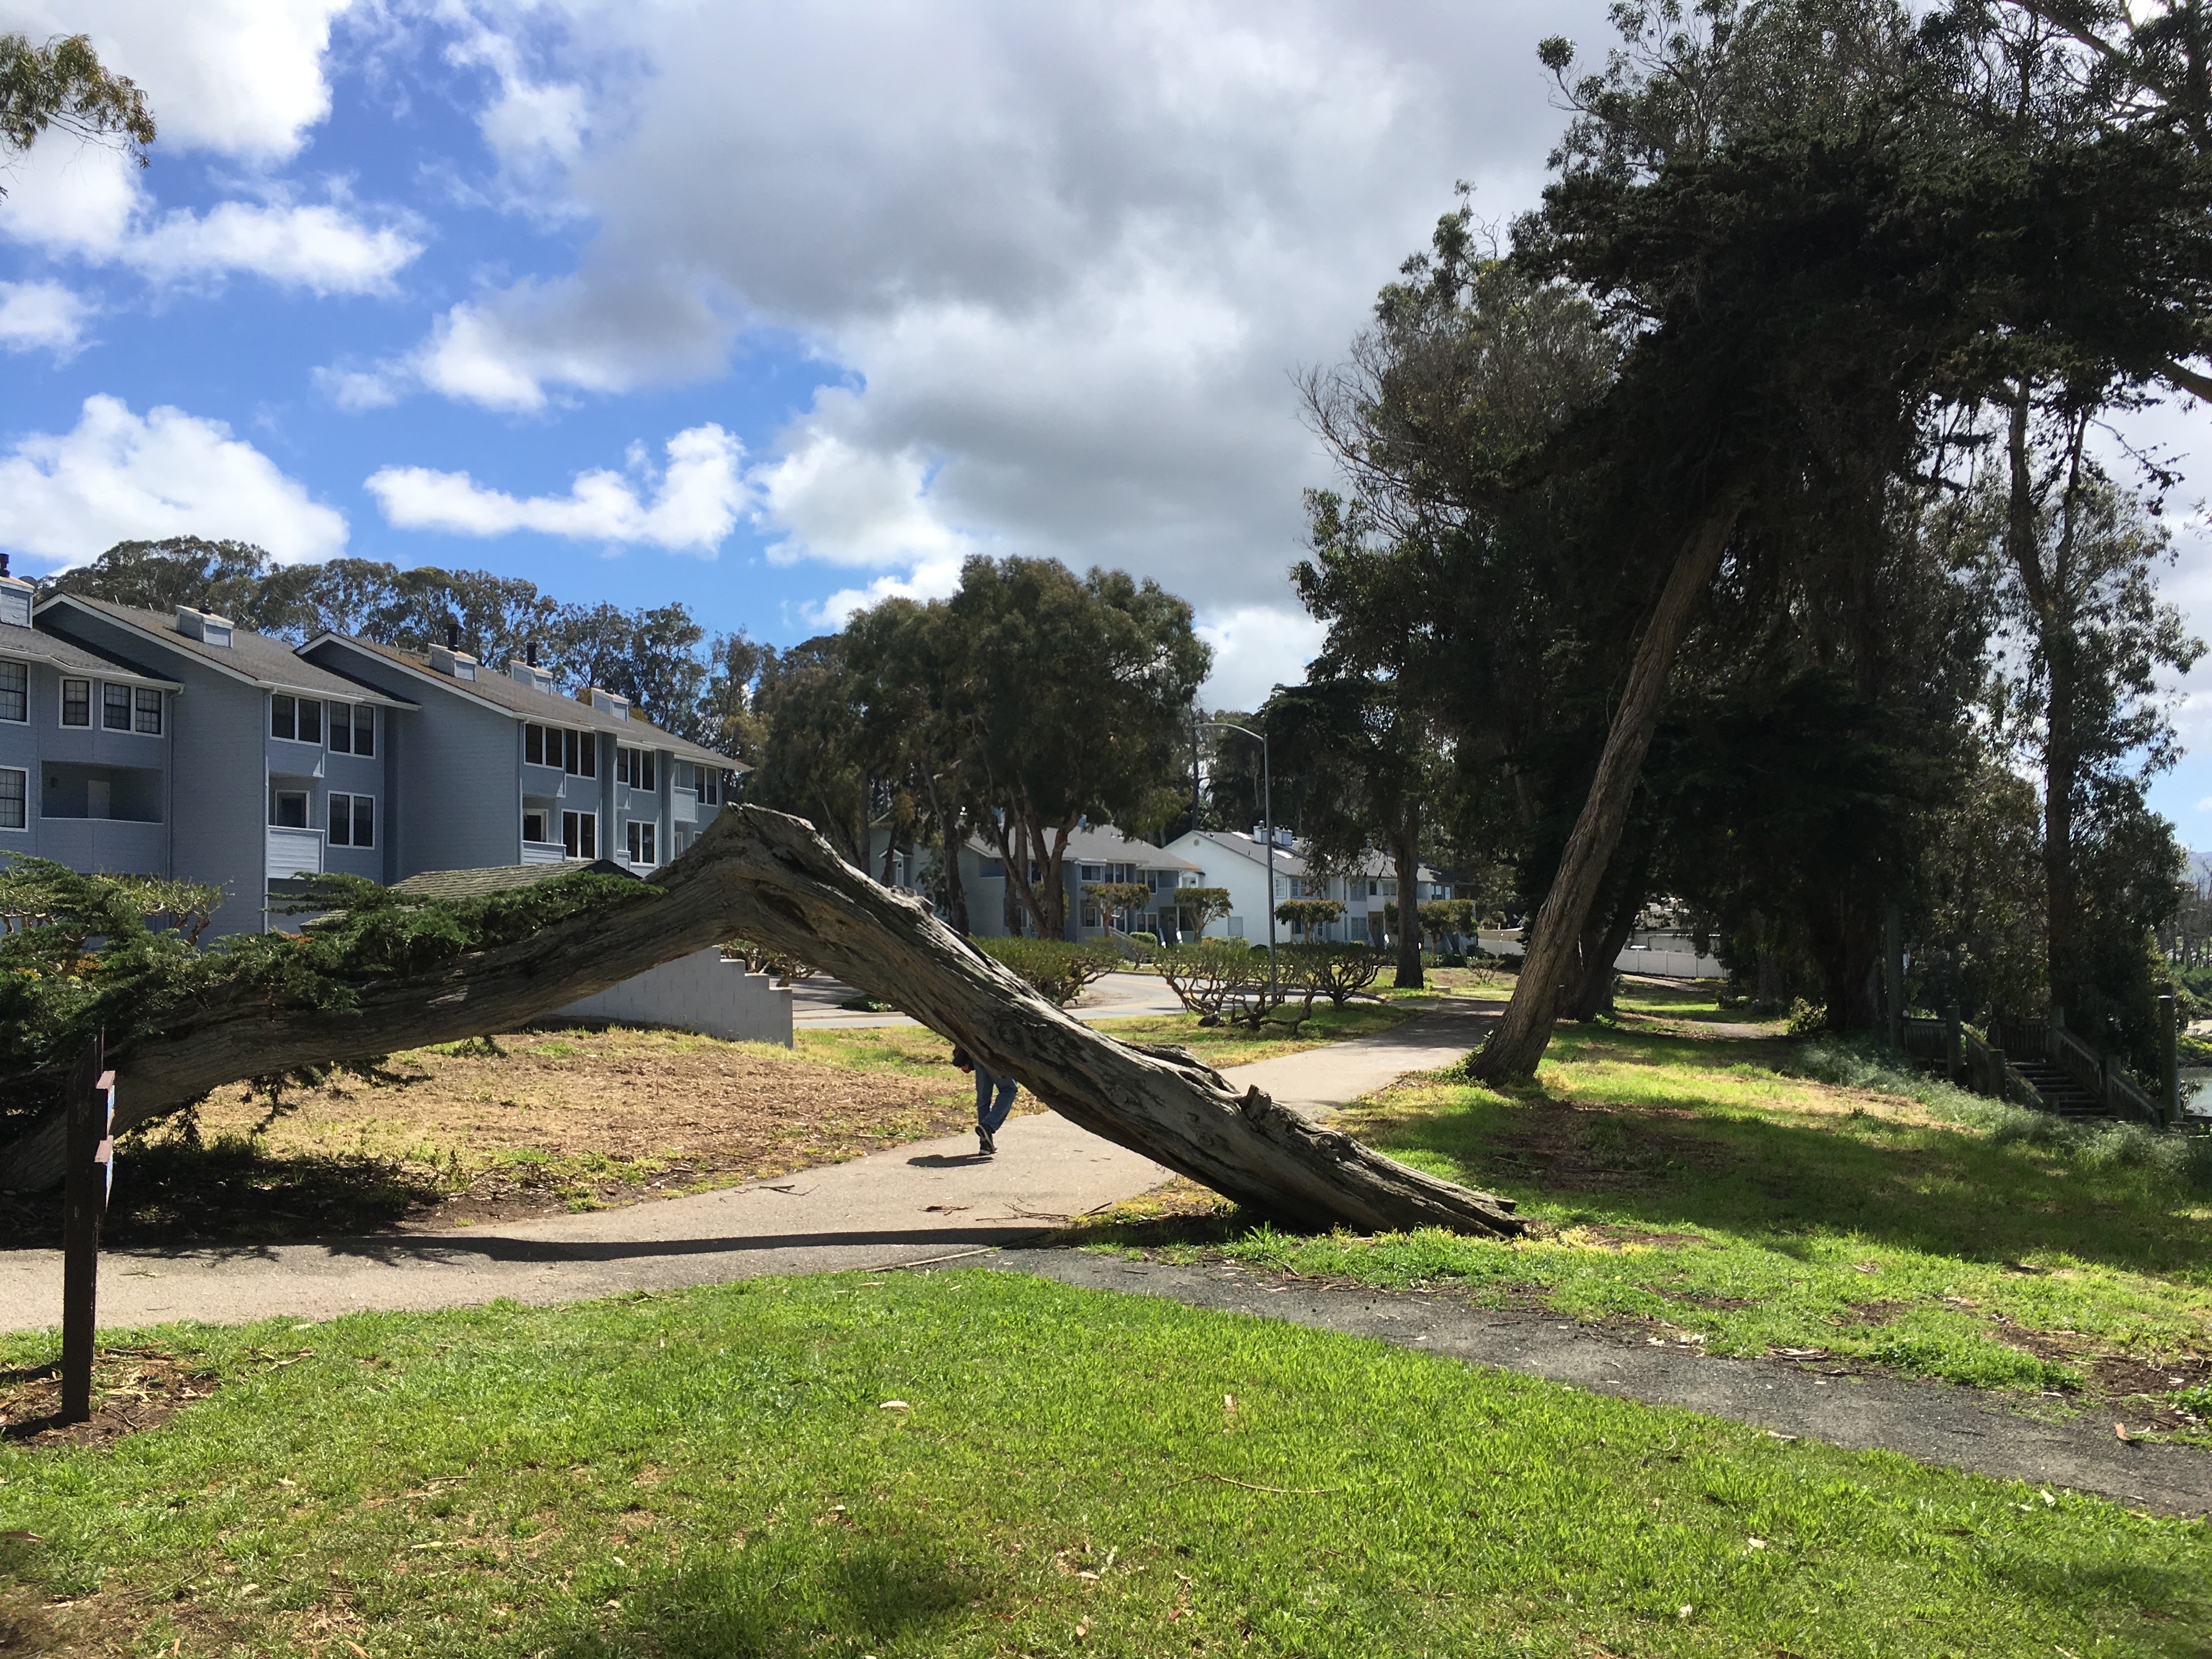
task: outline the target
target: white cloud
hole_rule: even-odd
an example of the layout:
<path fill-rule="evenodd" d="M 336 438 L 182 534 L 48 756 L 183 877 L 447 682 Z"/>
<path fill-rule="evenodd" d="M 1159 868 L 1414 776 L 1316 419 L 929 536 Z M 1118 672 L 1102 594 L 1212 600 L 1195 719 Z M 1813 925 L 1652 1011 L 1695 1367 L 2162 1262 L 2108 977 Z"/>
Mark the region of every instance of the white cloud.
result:
<path fill-rule="evenodd" d="M 802 412 L 752 477 L 780 556 L 882 568 L 896 585 L 972 547 L 1122 566 L 1160 579 L 1217 618 L 1287 603 L 1284 573 L 1299 551 L 1300 491 L 1329 473 L 1298 416 L 1291 372 L 1340 356 L 1384 283 L 1472 176 L 1486 215 L 1529 204 L 1559 122 L 1534 47 L 1558 29 L 1604 36 L 1600 0 L 1498 0 L 1478 9 L 1422 0 L 1383 8 L 1307 0 L 1267 7 L 1090 0 L 1044 8 L 963 0 L 928 7 L 534 8 L 479 0 L 468 9 L 469 46 L 498 77 L 479 127 L 505 167 L 597 223 L 574 270 L 529 275 L 449 308 L 415 352 L 392 364 L 342 366 L 325 384 L 356 405 L 422 390 L 511 412 L 724 373 L 745 329 L 785 331 L 843 373 L 847 389 Z"/>
<path fill-rule="evenodd" d="M 378 498 L 387 520 L 396 526 L 487 538 L 526 530 L 573 538 L 634 544 L 712 554 L 734 527 L 745 493 L 739 472 L 743 448 L 723 428 L 709 423 L 679 432 L 665 446 L 668 461 L 646 501 L 631 480 L 613 471 L 598 470 L 579 475 L 567 496 L 520 497 L 478 485 L 469 475 L 416 467 L 385 467 L 369 477 L 365 486 Z M 642 451 L 633 452 L 633 465 L 643 462 Z"/>
<path fill-rule="evenodd" d="M 882 575 L 863 588 L 843 588 L 834 592 L 817 605 L 805 608 L 802 613 L 808 623 L 829 629 L 841 629 L 854 612 L 894 597 L 924 601 L 950 597 L 959 586 L 961 560 L 949 557 L 918 561 L 907 575 Z"/>
<path fill-rule="evenodd" d="M 1304 665 L 1320 648 L 1326 630 L 1304 611 L 1286 605 L 1236 607 L 1200 622 L 1195 631 L 1215 649 L 1212 670 L 1200 696 L 1212 707 L 1249 710 L 1261 707 L 1277 684 L 1293 683 L 1302 678 Z"/>
<path fill-rule="evenodd" d="M 73 353 L 81 343 L 83 323 L 91 308 L 68 288 L 51 281 L 17 283 L 0 281 L 0 349 L 15 352 L 47 349 L 63 358 Z"/>
<path fill-rule="evenodd" d="M 960 558 L 979 549 L 975 538 L 945 521 L 929 491 L 931 463 L 917 448 L 890 453 L 854 444 L 841 432 L 857 408 L 851 393 L 833 388 L 818 394 L 811 414 L 787 434 L 780 459 L 753 469 L 749 478 L 758 495 L 757 523 L 783 537 L 769 549 L 772 562 L 788 564 L 807 556 L 848 566 L 927 564 L 957 568 Z"/>
<path fill-rule="evenodd" d="M 188 534 L 254 542 L 283 562 L 324 558 L 343 550 L 348 534 L 343 514 L 312 499 L 304 487 L 220 422 L 198 418 L 173 407 L 155 407 L 141 418 L 118 398 L 95 395 L 85 400 L 78 425 L 65 434 L 33 434 L 18 440 L 0 462 L 0 545 L 68 566 L 86 562 L 118 540 Z"/>
<path fill-rule="evenodd" d="M 64 6 L 9 0 L 5 25 L 38 40 L 80 33 L 89 34 L 106 66 L 135 80 L 145 90 L 160 126 L 159 151 L 200 149 L 238 160 L 267 162 L 289 159 L 330 112 L 331 94 L 322 68 L 332 21 L 350 0 L 71 0 Z"/>
<path fill-rule="evenodd" d="M 52 254 L 130 268 L 156 282 L 185 282 L 242 271 L 319 295 L 386 292 L 394 276 L 421 252 L 422 245 L 408 220 L 373 225 L 343 207 L 326 204 L 225 201 L 202 213 L 183 209 L 158 213 L 126 159 L 109 150 L 57 146 L 33 151 L 9 181 L 9 195 L 0 201 L 0 231 Z"/>

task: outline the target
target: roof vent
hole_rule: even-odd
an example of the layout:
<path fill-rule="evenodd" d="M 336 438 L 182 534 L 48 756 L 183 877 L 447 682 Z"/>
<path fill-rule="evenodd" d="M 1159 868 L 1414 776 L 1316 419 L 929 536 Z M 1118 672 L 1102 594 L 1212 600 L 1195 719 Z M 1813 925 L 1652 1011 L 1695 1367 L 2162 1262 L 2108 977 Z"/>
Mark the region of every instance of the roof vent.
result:
<path fill-rule="evenodd" d="M 628 699 L 596 687 L 587 688 L 586 697 L 591 706 L 618 720 L 627 721 L 631 706 Z"/>
<path fill-rule="evenodd" d="M 473 682 L 477 677 L 477 662 L 474 657 L 447 647 L 433 646 L 429 653 L 430 666 L 434 670 L 460 680 Z"/>
<path fill-rule="evenodd" d="M 213 647 L 229 648 L 233 644 L 234 624 L 231 619 L 179 605 L 176 616 L 177 628 L 180 634 Z"/>
<path fill-rule="evenodd" d="M 0 551 L 0 623 L 27 628 L 30 626 L 32 605 L 35 592 L 33 584 L 9 575 L 9 554 Z"/>
<path fill-rule="evenodd" d="M 507 667 L 512 679 L 540 693 L 552 694 L 555 689 L 553 678 L 550 673 L 526 660 L 509 659 Z"/>

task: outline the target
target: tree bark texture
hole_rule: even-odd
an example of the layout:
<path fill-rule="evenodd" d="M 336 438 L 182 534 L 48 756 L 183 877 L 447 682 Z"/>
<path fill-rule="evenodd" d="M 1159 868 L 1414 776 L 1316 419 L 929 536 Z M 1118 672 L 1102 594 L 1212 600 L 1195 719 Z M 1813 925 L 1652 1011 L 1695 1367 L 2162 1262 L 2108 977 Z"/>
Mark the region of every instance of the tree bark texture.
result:
<path fill-rule="evenodd" d="M 649 968 L 739 934 L 798 957 L 876 998 L 896 1004 L 1080 1126 L 1253 1207 L 1302 1224 L 1393 1230 L 1429 1226 L 1509 1236 L 1522 1231 L 1510 1203 L 1420 1174 L 1278 1105 L 1256 1088 L 1241 1092 L 1182 1049 L 1125 1044 L 1074 1021 L 956 937 L 914 899 L 890 892 L 843 860 L 806 822 L 754 806 L 727 808 L 690 849 L 656 875 L 653 896 L 568 919 L 519 944 L 464 956 L 427 973 L 367 987 L 353 1015 L 277 1006 L 249 993 L 193 1009 L 117 1059 L 118 1133 L 248 1077 L 507 1030 Z M 59 1115 L 0 1155 L 0 1187 L 45 1188 L 60 1177 Z"/>
<path fill-rule="evenodd" d="M 1401 827 L 1394 846 L 1394 866 L 1397 876 L 1399 925 L 1397 935 L 1395 988 L 1421 988 L 1425 985 L 1420 955 L 1425 936 L 1419 909 L 1419 867 L 1418 818 L 1410 817 Z"/>
<path fill-rule="evenodd" d="M 1562 992 L 1577 965 L 1577 946 L 1608 865 L 1623 834 L 1639 772 L 1653 738 L 1677 651 L 1697 605 L 1717 570 L 1740 508 L 1733 500 L 1711 512 L 1685 539 L 1640 640 L 1620 703 L 1614 714 L 1591 787 L 1566 844 L 1555 877 L 1531 927 L 1524 961 L 1505 1014 L 1471 1065 L 1475 1074 L 1491 1082 L 1532 1078 L 1548 1042 Z"/>

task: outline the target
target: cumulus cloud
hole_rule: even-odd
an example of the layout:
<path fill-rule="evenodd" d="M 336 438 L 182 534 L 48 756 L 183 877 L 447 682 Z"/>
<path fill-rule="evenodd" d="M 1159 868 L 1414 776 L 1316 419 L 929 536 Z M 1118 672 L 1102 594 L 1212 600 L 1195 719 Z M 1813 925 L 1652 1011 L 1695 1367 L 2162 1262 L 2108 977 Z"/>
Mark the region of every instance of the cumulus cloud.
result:
<path fill-rule="evenodd" d="M 1277 684 L 1298 678 L 1299 668 L 1320 649 L 1325 629 L 1305 613 L 1291 604 L 1235 607 L 1200 623 L 1195 631 L 1215 650 L 1212 670 L 1200 696 L 1212 707 L 1248 710 L 1260 708 Z"/>
<path fill-rule="evenodd" d="M 1328 473 L 1298 417 L 1291 372 L 1341 355 L 1381 285 L 1472 176 L 1482 210 L 1501 216 L 1531 201 L 1559 119 L 1533 55 L 1536 39 L 1560 29 L 1603 34 L 1600 0 L 1504 0 L 1477 10 L 1425 0 L 1385 9 L 1307 0 L 1264 9 L 1082 0 L 1051 8 L 965 0 L 929 8 L 510 8 L 486 0 L 470 9 L 472 52 L 490 35 L 529 45 L 491 63 L 498 82 L 480 129 L 501 157 L 592 213 L 597 228 L 571 271 L 534 273 L 449 308 L 411 355 L 332 372 L 331 394 L 357 405 L 424 391 L 509 412 L 725 371 L 746 328 L 784 330 L 847 374 L 847 388 L 799 413 L 750 477 L 777 556 L 884 572 L 828 602 L 932 580 L 974 548 L 1121 565 L 1164 580 L 1237 635 L 1296 650 L 1298 631 L 1255 622 L 1289 603 L 1283 576 L 1298 551 L 1300 490 Z M 744 96 L 731 95 L 730 65 L 746 65 Z"/>
<path fill-rule="evenodd" d="M 73 353 L 81 342 L 83 323 L 91 307 L 65 286 L 49 281 L 17 283 L 0 281 L 0 349 L 12 352 L 46 349 L 63 358 Z"/>
<path fill-rule="evenodd" d="M 141 417 L 115 397 L 87 398 L 76 428 L 64 434 L 34 433 L 17 441 L 0 461 L 0 545 L 66 566 L 87 562 L 118 540 L 190 534 L 254 542 L 283 562 L 329 557 L 344 548 L 348 528 L 343 514 L 312 499 L 306 489 L 221 422 L 198 418 L 174 407 L 157 406 Z"/>
<path fill-rule="evenodd" d="M 331 94 L 323 69 L 332 21 L 350 0 L 94 0 L 54 5 L 33 0 L 10 0 L 6 26 L 36 39 L 82 33 L 89 34 L 106 66 L 138 82 L 156 111 L 162 150 L 199 150 L 242 161 L 267 162 L 289 159 L 330 112 Z"/>
<path fill-rule="evenodd" d="M 525 530 L 568 538 L 712 554 L 733 529 L 746 492 L 740 474 L 742 447 L 720 426 L 708 423 L 678 433 L 665 446 L 667 462 L 646 499 L 631 478 L 605 469 L 580 474 L 567 495 L 519 497 L 477 484 L 467 473 L 444 472 L 420 467 L 386 467 L 365 482 L 394 526 L 490 538 Z M 633 470 L 644 471 L 641 448 L 632 455 Z"/>
<path fill-rule="evenodd" d="M 422 252 L 422 240 L 404 217 L 373 224 L 347 207 L 326 204 L 225 201 L 204 211 L 156 210 L 127 159 L 110 150 L 57 144 L 33 151 L 9 181 L 9 195 L 0 201 L 0 231 L 52 254 L 129 268 L 156 282 L 188 282 L 240 271 L 319 295 L 385 292 L 395 275 Z"/>

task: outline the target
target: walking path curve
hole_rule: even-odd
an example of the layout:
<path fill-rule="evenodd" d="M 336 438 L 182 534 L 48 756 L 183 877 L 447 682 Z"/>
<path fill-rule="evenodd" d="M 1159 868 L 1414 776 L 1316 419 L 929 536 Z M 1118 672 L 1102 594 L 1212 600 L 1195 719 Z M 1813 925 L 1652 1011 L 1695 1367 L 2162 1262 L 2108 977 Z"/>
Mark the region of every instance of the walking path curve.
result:
<path fill-rule="evenodd" d="M 775 1273 L 977 1267 L 1032 1273 L 1082 1286 L 1171 1297 L 1194 1305 L 1322 1326 L 1656 1404 L 1678 1406 L 1856 1449 L 1884 1448 L 1929 1462 L 2092 1492 L 2174 1514 L 2212 1511 L 2212 1450 L 2118 1442 L 2106 1423 L 2033 1419 L 1996 1399 L 1938 1384 L 1820 1378 L 1779 1362 L 1717 1359 L 1534 1313 L 1470 1310 L 1444 1296 L 1325 1289 L 1212 1266 L 1180 1267 L 1059 1249 L 1012 1249 L 1077 1215 L 1150 1189 L 1168 1177 L 1159 1166 L 1044 1113 L 1011 1123 L 997 1159 L 978 1159 L 969 1135 L 916 1144 L 758 1185 L 616 1210 L 434 1234 L 390 1235 L 259 1247 L 107 1252 L 101 1261 L 101 1322 L 124 1328 L 189 1320 L 227 1324 L 280 1316 L 321 1319 L 365 1309 L 425 1310 L 481 1304 L 499 1297 L 543 1304 Z M 1227 1077 L 1316 1115 L 1473 1048 L 1493 1009 L 1465 1005 L 1428 1012 L 1391 1030 L 1227 1071 Z M 59 1252 L 0 1252 L 0 1330 L 50 1328 L 60 1304 Z"/>
<path fill-rule="evenodd" d="M 281 1316 L 321 1319 L 362 1309 L 424 1310 L 480 1304 L 498 1297 L 544 1304 L 769 1274 L 891 1267 L 988 1249 L 1053 1230 L 1073 1217 L 1153 1188 L 1171 1172 L 1048 1113 L 1019 1117 L 1002 1131 L 996 1158 L 977 1158 L 971 1134 L 923 1142 L 750 1186 L 600 1212 L 430 1233 L 392 1234 L 268 1245 L 104 1252 L 98 1308 L 103 1326 L 131 1327 L 185 1320 L 231 1323 Z M 1479 1039 L 1480 1012 L 1473 1006 L 1425 1014 L 1389 1030 L 1225 1072 L 1239 1087 L 1256 1084 L 1309 1113 L 1357 1098 L 1408 1071 L 1437 1066 Z M 58 1320 L 62 1257 L 55 1249 L 0 1253 L 0 1329 L 43 1328 Z"/>

